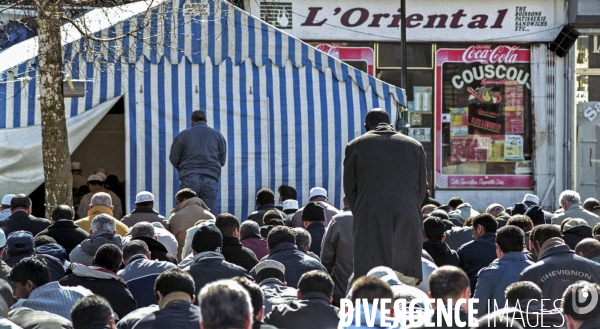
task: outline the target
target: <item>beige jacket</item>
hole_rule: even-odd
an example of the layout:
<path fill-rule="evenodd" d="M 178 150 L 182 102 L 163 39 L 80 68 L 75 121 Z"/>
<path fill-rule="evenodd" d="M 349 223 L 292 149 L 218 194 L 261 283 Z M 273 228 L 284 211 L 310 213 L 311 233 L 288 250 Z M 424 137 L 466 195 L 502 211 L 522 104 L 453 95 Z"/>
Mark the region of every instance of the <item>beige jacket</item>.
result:
<path fill-rule="evenodd" d="M 176 238 L 178 243 L 178 249 L 177 256 L 179 262 L 184 257 L 180 254 L 185 243 L 186 230 L 194 226 L 197 221 L 202 220 L 215 219 L 215 216 L 208 210 L 210 210 L 200 198 L 195 197 L 187 199 L 177 205 L 175 209 L 171 210 L 171 215 L 168 220 L 169 230 Z"/>

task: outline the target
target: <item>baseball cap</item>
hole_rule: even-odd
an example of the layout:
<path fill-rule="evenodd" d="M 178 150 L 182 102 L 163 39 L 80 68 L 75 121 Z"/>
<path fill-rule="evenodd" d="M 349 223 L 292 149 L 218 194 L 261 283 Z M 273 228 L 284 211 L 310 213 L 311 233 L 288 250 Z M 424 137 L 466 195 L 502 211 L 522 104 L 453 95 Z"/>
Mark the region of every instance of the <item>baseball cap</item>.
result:
<path fill-rule="evenodd" d="M 97 181 L 98 182 L 103 182 L 103 180 L 101 176 L 96 174 L 93 174 L 88 177 L 87 182 Z"/>
<path fill-rule="evenodd" d="M 324 188 L 320 187 L 315 187 L 310 190 L 309 197 L 312 198 L 316 196 L 320 196 L 327 197 L 327 192 Z"/>
<path fill-rule="evenodd" d="M 7 240 L 6 245 L 8 250 L 20 252 L 21 251 L 27 251 L 31 250 L 35 248 L 33 235 L 28 231 L 24 231 L 16 231 L 9 234 Z"/>
<path fill-rule="evenodd" d="M 2 205 L 6 205 L 9 206 L 13 197 L 16 195 L 14 194 L 7 194 L 3 196 L 2 201 Z"/>
<path fill-rule="evenodd" d="M 154 197 L 152 193 L 147 191 L 142 191 L 137 194 L 135 199 L 135 203 L 140 203 L 145 202 L 154 201 Z"/>
<path fill-rule="evenodd" d="M 277 261 L 273 260 L 266 260 L 259 262 L 256 266 L 256 274 L 260 273 L 262 270 L 269 269 L 275 269 L 279 271 L 284 274 L 285 274 L 285 266 L 281 263 Z"/>

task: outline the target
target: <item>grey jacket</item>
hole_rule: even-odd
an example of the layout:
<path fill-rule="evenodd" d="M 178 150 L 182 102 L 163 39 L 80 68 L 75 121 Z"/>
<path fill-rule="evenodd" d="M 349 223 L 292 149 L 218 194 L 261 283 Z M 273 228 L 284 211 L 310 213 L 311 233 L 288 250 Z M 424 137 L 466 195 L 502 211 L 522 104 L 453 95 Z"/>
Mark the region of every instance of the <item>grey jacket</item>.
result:
<path fill-rule="evenodd" d="M 197 122 L 187 129 L 181 132 L 174 140 L 172 144 L 169 158 L 173 166 L 178 170 L 180 179 L 190 174 L 198 174 L 211 176 L 219 180 L 221 173 L 221 167 L 225 165 L 227 152 L 226 143 L 225 139 L 220 132 L 210 127 L 204 122 Z"/>
<path fill-rule="evenodd" d="M 344 297 L 346 293 L 349 278 L 353 271 L 354 256 L 353 251 L 354 246 L 353 233 L 353 216 L 347 207 L 344 210 L 332 218 L 322 242 L 321 258 L 321 262 L 332 277 L 334 284 L 334 288 L 333 295 L 336 300 Z"/>
<path fill-rule="evenodd" d="M 584 209 L 579 205 L 575 204 L 570 206 L 569 209 L 560 214 L 553 216 L 551 222 L 552 224 L 561 225 L 562 221 L 567 218 L 579 218 L 583 219 L 587 222 L 589 226 L 593 228 L 596 224 L 600 222 L 600 217 L 593 213 Z"/>
<path fill-rule="evenodd" d="M 286 286 L 283 282 L 275 278 L 264 279 L 259 285 L 259 286 L 262 291 L 264 296 L 263 302 L 264 308 L 265 306 L 264 314 L 269 314 L 275 305 L 286 304 L 292 300 L 296 300 L 297 296 L 297 290 L 291 287 Z"/>
<path fill-rule="evenodd" d="M 98 249 L 103 245 L 109 243 L 117 245 L 121 249 L 123 249 L 123 244 L 122 239 L 119 235 L 111 233 L 105 232 L 99 232 L 95 233 L 85 240 L 80 244 L 71 252 L 69 256 L 70 262 L 75 263 L 79 263 L 88 266 L 92 266 L 94 257 Z"/>
<path fill-rule="evenodd" d="M 157 222 L 161 223 L 164 228 L 168 229 L 169 225 L 165 217 L 161 215 L 155 210 L 149 207 L 139 207 L 134 209 L 131 213 L 123 217 L 121 221 L 129 227 L 131 228 L 136 224 L 140 222 L 151 222 L 149 223 Z"/>

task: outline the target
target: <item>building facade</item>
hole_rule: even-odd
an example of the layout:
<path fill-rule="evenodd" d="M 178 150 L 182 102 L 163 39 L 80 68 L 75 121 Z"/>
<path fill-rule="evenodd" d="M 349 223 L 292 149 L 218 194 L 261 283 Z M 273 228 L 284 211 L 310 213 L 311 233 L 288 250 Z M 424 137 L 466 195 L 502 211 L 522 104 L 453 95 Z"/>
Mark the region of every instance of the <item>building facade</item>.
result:
<path fill-rule="evenodd" d="M 428 157 L 428 181 L 436 199 L 443 203 L 453 196 L 460 196 L 476 209 L 483 210 L 494 201 L 508 207 L 520 202 L 526 193 L 537 193 L 545 209 L 553 209 L 558 206 L 556 198 L 563 189 L 575 187 L 570 174 L 576 165 L 568 161 L 575 156 L 574 129 L 568 124 L 576 119 L 567 107 L 570 83 L 567 74 L 570 69 L 571 54 L 561 59 L 548 49 L 548 44 L 555 39 L 567 20 L 567 4 L 560 0 L 503 1 L 485 2 L 459 1 L 446 2 L 431 0 L 422 1 L 406 0 L 407 50 L 407 89 L 408 111 L 404 115 L 409 126 L 404 132 L 422 142 Z M 377 0 L 373 1 L 346 0 L 331 2 L 312 0 L 281 1 L 277 0 L 246 1 L 245 8 L 252 14 L 338 58 L 386 82 L 399 86 L 401 73 L 400 56 L 400 1 Z M 586 190 L 582 190 L 582 197 L 597 196 Z"/>

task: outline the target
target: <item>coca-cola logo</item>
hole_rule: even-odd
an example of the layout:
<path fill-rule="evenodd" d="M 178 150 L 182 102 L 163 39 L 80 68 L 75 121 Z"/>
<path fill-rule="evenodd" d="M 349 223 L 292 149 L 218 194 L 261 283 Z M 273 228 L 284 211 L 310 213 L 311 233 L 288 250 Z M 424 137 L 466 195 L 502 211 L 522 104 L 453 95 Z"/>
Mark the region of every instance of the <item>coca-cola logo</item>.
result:
<path fill-rule="evenodd" d="M 478 62 L 484 64 L 489 64 L 502 63 L 509 64 L 516 63 L 517 59 L 517 54 L 516 52 L 521 46 L 499 46 L 492 49 L 490 45 L 473 45 L 466 49 L 462 57 L 463 63 L 471 63 Z"/>

